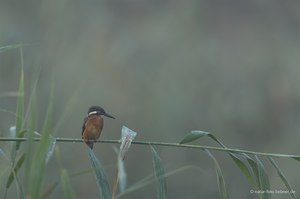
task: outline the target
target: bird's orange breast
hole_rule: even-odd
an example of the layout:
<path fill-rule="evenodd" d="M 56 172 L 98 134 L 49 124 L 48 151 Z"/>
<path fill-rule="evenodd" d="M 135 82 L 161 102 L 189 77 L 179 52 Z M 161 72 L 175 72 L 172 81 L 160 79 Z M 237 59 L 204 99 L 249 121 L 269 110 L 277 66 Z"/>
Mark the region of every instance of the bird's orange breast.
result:
<path fill-rule="evenodd" d="M 87 119 L 87 120 L 85 124 L 85 129 L 82 136 L 84 138 L 82 139 L 93 140 L 97 140 L 100 136 L 101 132 L 103 128 L 103 118 L 101 116 L 93 115 Z"/>

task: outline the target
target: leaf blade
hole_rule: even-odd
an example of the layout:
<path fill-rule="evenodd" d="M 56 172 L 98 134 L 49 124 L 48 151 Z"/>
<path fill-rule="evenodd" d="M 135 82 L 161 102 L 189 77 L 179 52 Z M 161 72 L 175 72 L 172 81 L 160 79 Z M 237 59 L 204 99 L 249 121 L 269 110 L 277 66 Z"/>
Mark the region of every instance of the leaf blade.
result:
<path fill-rule="evenodd" d="M 300 157 L 298 156 L 294 156 L 296 157 L 290 157 L 298 161 L 300 161 Z"/>
<path fill-rule="evenodd" d="M 293 189 L 291 187 L 289 183 L 286 178 L 277 164 L 273 159 L 272 157 L 268 157 L 269 160 L 276 170 L 279 176 L 285 185 L 289 192 L 290 196 L 292 199 L 296 199 L 297 198 L 295 194 Z"/>
<path fill-rule="evenodd" d="M 151 146 L 151 150 L 153 159 L 153 164 L 155 172 L 156 180 L 157 198 L 159 199 L 163 199 L 167 198 L 167 186 L 165 177 L 165 173 L 164 168 L 163 168 L 161 159 L 155 149 Z"/>
<path fill-rule="evenodd" d="M 150 184 L 154 181 L 153 176 L 154 178 L 154 174 L 149 174 L 151 175 L 148 175 L 144 178 L 138 181 L 134 184 L 129 187 L 123 192 L 118 195 L 117 195 L 116 199 L 118 199 L 125 195 L 126 195 L 144 187 Z M 180 172 L 191 169 L 198 169 L 202 171 L 200 172 L 205 172 L 200 168 L 195 166 L 191 166 L 187 165 L 180 168 L 169 171 L 165 173 L 165 177 L 169 177 Z"/>
<path fill-rule="evenodd" d="M 45 169 L 49 159 L 52 156 L 54 147 L 55 147 L 56 140 L 51 134 L 52 109 L 53 105 L 53 96 L 54 90 L 52 86 L 49 102 L 48 104 L 46 116 L 44 120 L 43 129 L 42 127 L 41 137 L 36 150 L 35 151 L 34 158 L 30 166 L 30 170 L 28 187 L 30 196 L 32 198 L 40 198 L 41 194 L 41 189 L 43 184 L 43 180 L 45 173 Z"/>
<path fill-rule="evenodd" d="M 21 130 L 23 127 L 24 121 L 24 117 L 25 107 L 24 109 L 25 103 L 24 84 L 24 71 L 23 56 L 23 52 L 22 48 L 20 48 L 21 64 L 21 72 L 20 76 L 18 93 L 19 93 L 17 100 L 16 117 L 16 136 L 19 138 L 24 136 L 24 132 L 23 134 Z M 17 142 L 16 146 L 16 150 L 18 150 L 20 146 L 21 142 Z"/>
<path fill-rule="evenodd" d="M 256 181 L 255 177 L 250 165 L 249 164 L 245 164 L 248 162 L 244 162 L 238 155 L 241 155 L 243 157 L 248 158 L 244 155 L 246 154 L 239 154 L 229 153 L 230 156 L 238 167 L 253 187 L 258 187 L 258 185 Z"/>
<path fill-rule="evenodd" d="M 216 170 L 218 184 L 219 190 L 220 198 L 224 199 L 228 199 L 229 198 L 224 177 L 219 164 L 215 157 L 212 154 L 209 150 L 205 149 L 204 150 L 209 157 L 212 158 L 213 161 L 215 166 L 215 172 Z"/>
<path fill-rule="evenodd" d="M 11 44 L 13 45 L 1 46 L 0 49 L 0 53 L 10 50 L 23 47 L 25 45 L 19 44 Z"/>
<path fill-rule="evenodd" d="M 257 155 L 255 155 L 256 162 L 258 174 L 258 178 L 259 186 L 260 190 L 264 190 L 265 191 L 262 195 L 264 199 L 265 198 L 267 199 L 271 198 L 271 194 L 266 191 L 266 190 L 270 190 L 270 184 L 269 179 L 264 166 L 260 159 L 259 159 Z"/>
<path fill-rule="evenodd" d="M 60 173 L 61 177 L 61 181 L 65 196 L 66 199 L 74 199 L 75 197 L 75 195 L 71 185 L 69 175 L 66 169 L 61 169 Z"/>
<path fill-rule="evenodd" d="M 102 165 L 99 160 L 98 160 L 94 154 L 94 153 L 89 147 L 88 149 L 88 153 L 90 161 L 90 163 L 93 169 L 97 183 L 101 198 L 104 199 L 110 199 L 112 198 L 112 194 L 110 189 L 106 174 Z"/>
<path fill-rule="evenodd" d="M 14 176 L 18 176 L 17 175 L 22 165 L 23 164 L 26 157 L 26 155 L 24 152 L 19 158 L 17 161 L 17 162 L 13 170 L 10 174 L 6 184 L 6 189 L 8 189 L 15 178 Z"/>
<path fill-rule="evenodd" d="M 186 135 L 185 136 L 179 143 L 181 144 L 185 144 L 196 140 L 200 138 L 209 134 L 210 134 L 210 133 L 202 131 L 197 130 L 193 130 L 195 131 L 192 131 Z"/>

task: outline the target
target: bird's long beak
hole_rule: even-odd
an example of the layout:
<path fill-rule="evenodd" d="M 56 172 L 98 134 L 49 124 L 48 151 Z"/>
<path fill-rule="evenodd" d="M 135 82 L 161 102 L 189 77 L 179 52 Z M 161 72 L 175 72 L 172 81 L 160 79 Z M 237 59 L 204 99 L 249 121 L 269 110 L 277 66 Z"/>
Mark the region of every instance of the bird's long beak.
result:
<path fill-rule="evenodd" d="M 110 118 L 115 119 L 114 117 L 106 113 L 103 114 L 103 115 Z"/>

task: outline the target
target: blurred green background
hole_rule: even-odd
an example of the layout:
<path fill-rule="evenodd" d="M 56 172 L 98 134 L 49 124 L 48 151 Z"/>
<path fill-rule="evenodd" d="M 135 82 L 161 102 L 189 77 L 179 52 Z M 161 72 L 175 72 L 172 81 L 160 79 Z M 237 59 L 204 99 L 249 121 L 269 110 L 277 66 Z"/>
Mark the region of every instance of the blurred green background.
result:
<path fill-rule="evenodd" d="M 49 99 L 51 84 L 55 84 L 53 119 L 54 137 L 80 138 L 82 121 L 90 105 L 100 105 L 117 120 L 106 119 L 101 139 L 120 139 L 120 128 L 124 125 L 138 132 L 136 140 L 175 142 L 180 141 L 185 134 L 196 129 L 211 132 L 229 147 L 266 152 L 299 154 L 300 106 L 300 4 L 296 1 L 239 1 L 235 0 L 223 1 L 210 0 L 204 1 L 189 0 L 185 1 L 108 0 L 104 1 L 52 0 L 33 1 L 4 0 L 0 1 L 0 46 L 19 43 L 34 44 L 24 48 L 25 94 L 28 101 L 32 83 L 36 80 L 37 70 L 41 67 L 37 90 L 38 126 L 41 127 Z M 156 147 L 167 171 L 187 165 L 196 165 L 203 170 L 193 169 L 179 173 L 168 178 L 168 186 L 169 198 L 218 198 L 218 190 L 213 163 L 206 155 L 199 150 L 161 147 Z M 16 107 L 16 98 L 7 93 L 17 91 L 20 74 L 20 54 L 17 48 L 0 54 L 0 107 L 14 112 Z M 250 185 L 226 153 L 214 152 L 221 165 L 231 198 L 257 198 L 258 196 L 249 193 Z M 130 149 L 125 161 L 129 186 L 153 171 L 150 147 L 133 145 Z M 90 168 L 85 146 L 81 143 L 57 143 L 60 148 L 64 167 L 71 173 Z M 88 174 L 70 179 L 78 198 L 98 198 L 98 191 L 93 174 Z M 111 144 L 97 144 L 94 150 L 97 156 L 106 167 L 111 182 L 115 172 L 116 156 Z M 289 159 L 276 159 L 295 190 L 300 193 L 299 163 Z M 0 136 L 8 136 L 10 126 L 14 126 L 14 116 L 0 111 Z M 45 189 L 59 178 L 58 166 L 53 157 L 48 166 L 45 181 Z M 142 198 L 151 199 L 155 197 L 155 186 L 153 184 L 123 198 Z M 268 170 L 273 190 L 285 188 L 273 168 Z M 195 144 L 208 145 L 216 145 L 211 140 L 205 138 Z M 64 194 L 59 187 L 51 196 L 60 199 Z M 290 198 L 287 194 L 276 194 L 273 198 Z M 11 144 L 1 142 L 0 146 L 5 149 Z M 10 197 L 14 198 L 14 191 L 9 191 Z"/>

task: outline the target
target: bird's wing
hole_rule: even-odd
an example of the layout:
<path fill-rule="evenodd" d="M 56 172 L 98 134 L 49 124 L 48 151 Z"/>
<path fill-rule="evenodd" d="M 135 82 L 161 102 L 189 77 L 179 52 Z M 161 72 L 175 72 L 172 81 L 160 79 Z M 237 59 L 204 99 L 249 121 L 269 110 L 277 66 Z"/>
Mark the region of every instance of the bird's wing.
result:
<path fill-rule="evenodd" d="M 83 134 L 83 133 L 85 129 L 85 125 L 87 121 L 88 117 L 85 117 L 83 122 L 82 129 L 82 136 Z"/>

